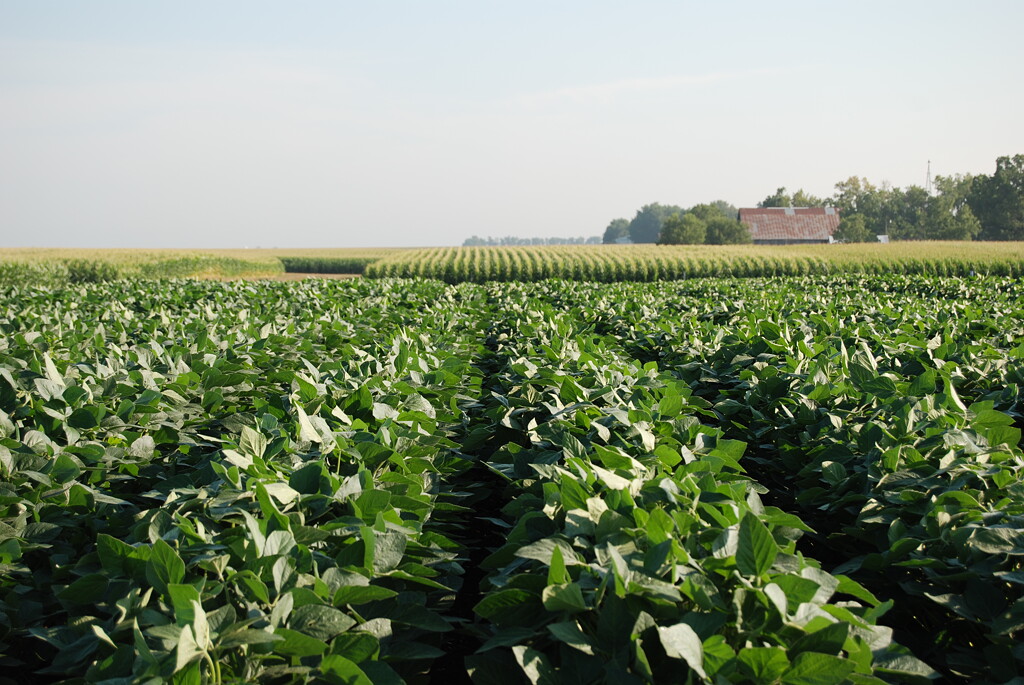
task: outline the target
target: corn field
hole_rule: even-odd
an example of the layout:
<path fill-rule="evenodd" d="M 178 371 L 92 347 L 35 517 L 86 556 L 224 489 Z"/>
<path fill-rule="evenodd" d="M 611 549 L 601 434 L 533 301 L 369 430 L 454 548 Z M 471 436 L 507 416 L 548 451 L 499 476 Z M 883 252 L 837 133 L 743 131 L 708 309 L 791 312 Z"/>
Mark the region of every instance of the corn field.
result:
<path fill-rule="evenodd" d="M 1024 255 L 1018 242 L 1005 245 L 961 243 L 905 243 L 894 245 L 862 246 L 792 246 L 778 247 L 756 246 L 701 248 L 645 245 L 629 246 L 544 246 L 432 248 L 396 252 L 366 266 L 364 275 L 373 278 L 433 278 L 450 283 L 500 281 L 537 281 L 552 278 L 599 282 L 675 280 L 706 277 L 759 277 L 816 275 L 841 273 L 864 274 L 917 274 L 941 276 L 966 276 L 973 275 L 1020 276 L 1024 271 Z"/>

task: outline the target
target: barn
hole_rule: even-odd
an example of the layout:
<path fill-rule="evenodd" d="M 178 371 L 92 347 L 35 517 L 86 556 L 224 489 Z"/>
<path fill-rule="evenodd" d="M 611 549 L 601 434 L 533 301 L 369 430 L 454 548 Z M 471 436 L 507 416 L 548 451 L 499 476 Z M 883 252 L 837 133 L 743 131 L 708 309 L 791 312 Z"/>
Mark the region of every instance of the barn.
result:
<path fill-rule="evenodd" d="M 839 211 L 832 207 L 766 207 L 766 208 L 739 209 L 739 219 L 748 229 L 754 244 L 779 245 L 833 242 L 832 237 L 839 224 Z"/>

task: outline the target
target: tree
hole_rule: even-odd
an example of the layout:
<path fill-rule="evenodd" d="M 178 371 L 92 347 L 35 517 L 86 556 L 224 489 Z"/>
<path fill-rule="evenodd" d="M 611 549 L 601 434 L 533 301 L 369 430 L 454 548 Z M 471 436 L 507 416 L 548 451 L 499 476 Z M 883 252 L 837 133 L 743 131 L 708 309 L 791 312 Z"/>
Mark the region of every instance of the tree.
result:
<path fill-rule="evenodd" d="M 981 231 L 981 225 L 967 202 L 976 178 L 971 175 L 955 175 L 953 176 L 937 176 L 935 180 L 936 196 L 929 202 L 926 212 L 927 232 L 930 238 L 941 240 L 973 240 Z"/>
<path fill-rule="evenodd" d="M 602 241 L 605 244 L 614 244 L 621 238 L 629 236 L 629 230 L 630 222 L 624 218 L 618 218 L 611 221 L 605 230 Z"/>
<path fill-rule="evenodd" d="M 683 214 L 684 210 L 675 206 L 667 206 L 654 203 L 643 206 L 629 224 L 629 235 L 634 243 L 657 243 L 662 229 L 662 225 L 667 217 L 674 213 Z"/>
<path fill-rule="evenodd" d="M 939 192 L 933 196 L 920 186 L 912 186 L 902 191 L 896 189 L 887 194 L 886 216 L 891 218 L 888 234 L 895 240 L 972 240 L 981 230 L 981 226 L 964 199 L 971 182 L 961 177 L 938 177 L 935 185 Z"/>
<path fill-rule="evenodd" d="M 758 204 L 758 207 L 764 208 L 777 207 L 793 207 L 792 198 L 787 192 L 785 187 L 781 187 L 776 190 L 774 194 L 768 196 Z"/>
<path fill-rule="evenodd" d="M 838 241 L 851 243 L 856 242 L 873 242 L 877 240 L 876 235 L 871 232 L 863 215 L 857 214 L 843 216 L 833 236 Z"/>
<path fill-rule="evenodd" d="M 846 180 L 835 184 L 835 193 L 830 199 L 830 203 L 839 210 L 841 217 L 862 216 L 868 231 L 872 236 L 887 234 L 892 211 L 892 191 L 888 189 L 879 189 L 863 177 L 851 176 Z"/>
<path fill-rule="evenodd" d="M 903 191 L 895 189 L 888 194 L 886 212 L 889 220 L 888 235 L 895 240 L 924 240 L 929 238 L 927 228 L 927 207 L 930 197 L 926 190 L 919 186 L 911 186 Z"/>
<path fill-rule="evenodd" d="M 707 224 L 693 213 L 682 214 L 674 213 L 664 220 L 659 244 L 704 244 L 707 230 Z"/>
<path fill-rule="evenodd" d="M 723 218 L 727 218 L 726 214 L 715 204 L 697 204 L 687 211 L 703 221 L 707 222 L 714 219 Z"/>
<path fill-rule="evenodd" d="M 737 208 L 733 205 L 723 200 L 717 200 L 709 204 L 715 207 L 724 215 L 728 218 L 734 219 L 738 219 L 739 213 Z"/>
<path fill-rule="evenodd" d="M 753 242 L 748 227 L 736 219 L 723 216 L 706 221 L 706 243 L 719 245 L 726 244 L 744 244 Z"/>
<path fill-rule="evenodd" d="M 818 197 L 805 192 L 803 189 L 799 189 L 792 197 L 792 206 L 797 207 L 821 207 L 826 206 L 826 201 Z"/>
<path fill-rule="evenodd" d="M 950 197 L 940 196 L 932 199 L 927 208 L 925 216 L 927 238 L 937 240 L 973 240 L 981 231 L 981 225 L 967 204 L 957 210 L 953 205 Z"/>
<path fill-rule="evenodd" d="M 996 161 L 996 170 L 992 177 L 984 176 L 976 178 L 967 197 L 968 203 L 972 212 L 980 222 L 981 230 L 978 237 L 983 240 L 1024 240 L 1024 154 L 1018 154 L 1011 157 L 1007 156 L 999 157 Z"/>
<path fill-rule="evenodd" d="M 792 196 L 788 193 L 785 187 L 781 187 L 776 190 L 774 194 L 770 195 L 760 202 L 758 206 L 763 208 L 774 207 L 819 207 L 827 205 L 825 201 L 800 189 Z"/>

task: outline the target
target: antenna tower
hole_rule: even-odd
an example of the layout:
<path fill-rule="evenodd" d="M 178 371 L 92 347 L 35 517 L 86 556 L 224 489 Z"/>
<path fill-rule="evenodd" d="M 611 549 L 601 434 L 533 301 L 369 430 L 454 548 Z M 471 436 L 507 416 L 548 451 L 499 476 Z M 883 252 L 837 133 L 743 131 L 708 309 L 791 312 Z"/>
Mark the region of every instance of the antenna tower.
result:
<path fill-rule="evenodd" d="M 926 184 L 925 189 L 928 195 L 932 194 L 933 185 L 932 182 L 932 178 L 930 166 L 930 160 L 928 160 L 927 172 L 926 179 Z"/>

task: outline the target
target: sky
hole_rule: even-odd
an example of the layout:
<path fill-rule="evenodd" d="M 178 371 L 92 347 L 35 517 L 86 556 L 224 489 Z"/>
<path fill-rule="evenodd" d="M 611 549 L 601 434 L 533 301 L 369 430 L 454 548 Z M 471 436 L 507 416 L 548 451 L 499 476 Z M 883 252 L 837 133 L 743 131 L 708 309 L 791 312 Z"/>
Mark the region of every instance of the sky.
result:
<path fill-rule="evenodd" d="M 836 183 L 854 175 L 897 186 L 924 185 L 930 160 L 932 174 L 992 173 L 998 156 L 1024 153 L 1024 40 L 1024 2 L 1006 1 L 719 2 L 562 0 L 390 2 L 223 0 L 0 0 L 0 246 L 239 248 L 460 245 L 469 236 L 600 236 L 609 222 L 653 202 L 686 206 L 723 199 L 739 207 L 752 206 L 782 186 L 828 197 Z"/>

